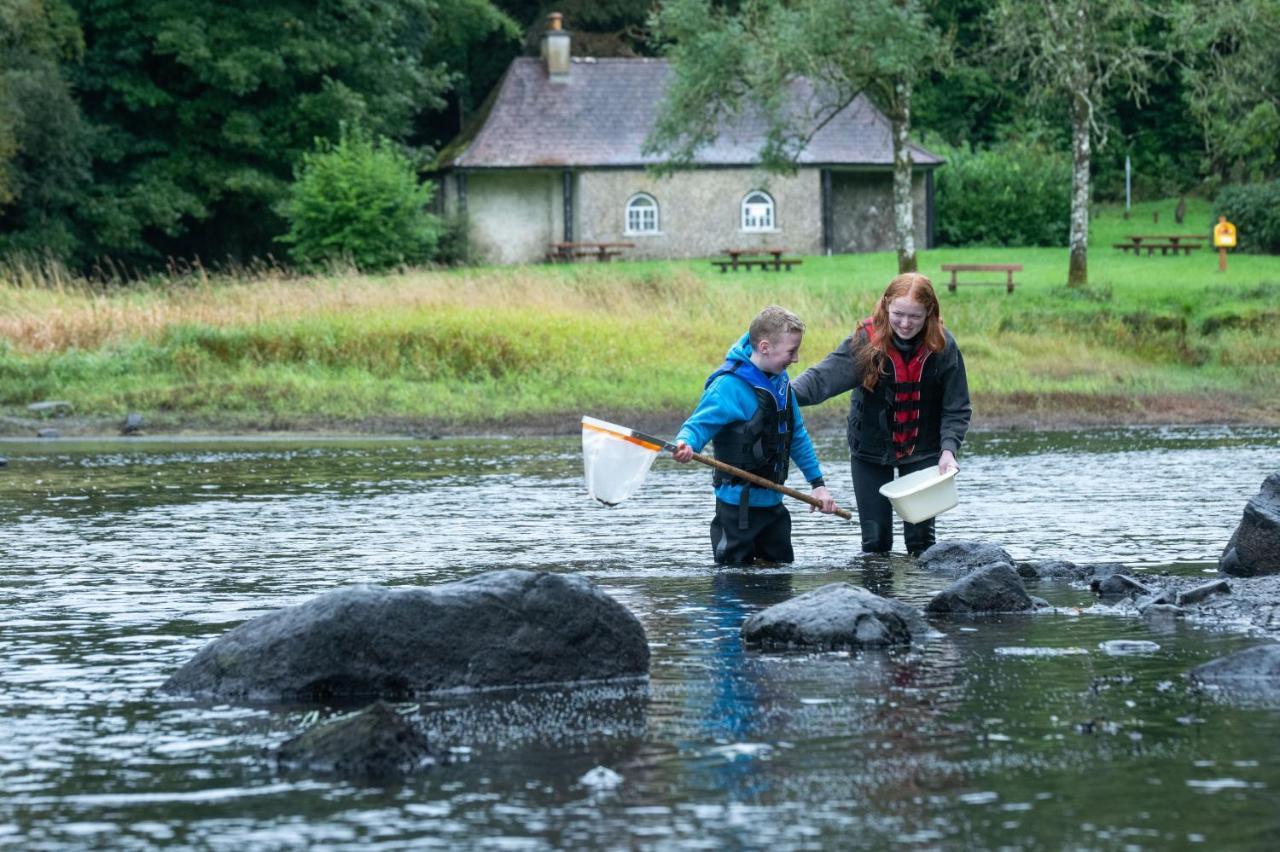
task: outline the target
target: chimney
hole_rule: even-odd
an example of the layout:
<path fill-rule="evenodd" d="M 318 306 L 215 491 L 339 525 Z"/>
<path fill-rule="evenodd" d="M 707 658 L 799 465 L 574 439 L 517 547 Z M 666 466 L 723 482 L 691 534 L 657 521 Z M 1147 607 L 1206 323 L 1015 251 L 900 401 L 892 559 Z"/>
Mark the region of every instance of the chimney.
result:
<path fill-rule="evenodd" d="M 570 71 L 570 34 L 562 29 L 563 15 L 557 11 L 549 14 L 548 28 L 543 34 L 541 42 L 541 56 L 551 82 L 560 83 L 568 82 Z"/>

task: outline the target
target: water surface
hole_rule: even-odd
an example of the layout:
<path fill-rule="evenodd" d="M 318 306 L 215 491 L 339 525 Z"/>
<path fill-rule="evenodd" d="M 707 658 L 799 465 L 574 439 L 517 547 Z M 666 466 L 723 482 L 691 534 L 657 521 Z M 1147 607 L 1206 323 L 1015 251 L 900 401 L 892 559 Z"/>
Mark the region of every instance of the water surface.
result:
<path fill-rule="evenodd" d="M 921 606 L 948 581 L 922 572 L 906 557 L 863 560 L 856 525 L 794 509 L 797 563 L 784 569 L 715 571 L 706 536 L 711 504 L 706 469 L 660 461 L 634 499 L 608 510 L 585 499 L 577 440 L 293 441 L 0 442 L 10 465 L 0 470 L 0 720 L 0 844 L 26 849 L 87 848 L 495 847 L 500 848 L 823 848 L 859 846 L 1062 848 L 1270 847 L 1280 840 L 1280 717 L 1275 709 L 1213 701 L 1189 689 L 1183 674 L 1191 666 L 1258 641 L 1237 633 L 1109 616 L 1082 588 L 1046 583 L 1032 590 L 1057 605 L 1054 613 L 933 623 L 940 635 L 906 653 L 773 654 L 743 649 L 737 631 L 748 614 L 828 582 L 849 581 Z M 329 708 L 209 706 L 158 695 L 155 688 L 206 642 L 244 620 L 346 584 L 427 585 L 504 567 L 584 573 L 641 617 L 654 653 L 648 684 L 440 696 L 414 711 L 449 762 L 398 788 L 374 788 L 276 773 L 266 752 Z M 939 518 L 941 536 L 998 541 L 1016 557 L 1127 563 L 1134 571 L 1210 573 L 1247 500 L 1277 465 L 1280 431 L 1222 428 L 976 435 L 962 460 L 961 505 Z M 818 447 L 838 498 L 852 494 L 842 441 L 832 434 Z"/>

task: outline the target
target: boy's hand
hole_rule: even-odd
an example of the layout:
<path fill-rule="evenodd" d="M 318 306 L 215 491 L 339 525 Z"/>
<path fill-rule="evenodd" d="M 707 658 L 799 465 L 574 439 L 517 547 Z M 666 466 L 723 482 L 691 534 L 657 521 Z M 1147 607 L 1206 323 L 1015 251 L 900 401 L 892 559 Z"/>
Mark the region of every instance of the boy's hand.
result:
<path fill-rule="evenodd" d="M 834 513 L 836 506 L 836 502 L 825 486 L 819 486 L 811 490 L 811 495 L 822 503 L 820 510 L 823 513 L 830 514 Z M 810 506 L 810 512 L 816 511 L 817 507 Z"/>
<path fill-rule="evenodd" d="M 672 450 L 672 455 L 675 460 L 680 463 L 687 463 L 692 460 L 694 453 L 693 449 L 685 442 L 681 440 L 677 442 L 676 449 Z"/>

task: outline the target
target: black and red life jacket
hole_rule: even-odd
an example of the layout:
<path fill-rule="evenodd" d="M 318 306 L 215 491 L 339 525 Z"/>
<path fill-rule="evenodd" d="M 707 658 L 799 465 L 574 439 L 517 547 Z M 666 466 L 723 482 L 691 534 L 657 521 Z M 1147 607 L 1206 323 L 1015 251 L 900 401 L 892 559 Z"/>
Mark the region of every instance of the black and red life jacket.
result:
<path fill-rule="evenodd" d="M 886 348 L 893 371 L 892 387 L 886 395 L 889 411 L 889 420 L 892 432 L 892 443 L 895 460 L 910 456 L 915 452 L 921 413 L 921 381 L 925 365 L 932 352 L 921 342 L 908 360 L 891 340 Z M 867 336 L 869 345 L 875 343 L 873 319 L 867 318 L 861 324 Z"/>

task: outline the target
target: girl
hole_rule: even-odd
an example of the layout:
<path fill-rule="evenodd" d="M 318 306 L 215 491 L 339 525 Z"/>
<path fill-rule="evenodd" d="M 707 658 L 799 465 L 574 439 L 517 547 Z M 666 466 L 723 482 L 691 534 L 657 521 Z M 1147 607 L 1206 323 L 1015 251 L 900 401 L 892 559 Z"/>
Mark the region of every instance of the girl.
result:
<path fill-rule="evenodd" d="M 938 301 L 929 278 L 917 273 L 903 273 L 892 280 L 873 311 L 830 355 L 794 380 L 792 388 L 800 406 L 814 405 L 852 389 L 848 428 L 853 483 L 865 553 L 886 554 L 893 544 L 893 519 L 891 503 L 878 492 L 880 487 L 894 478 L 895 469 L 903 475 L 937 464 L 940 473 L 959 467 L 955 459 L 970 424 L 971 407 L 963 358 L 952 335 L 943 327 Z M 936 542 L 933 518 L 919 524 L 904 523 L 905 549 L 915 556 Z"/>

